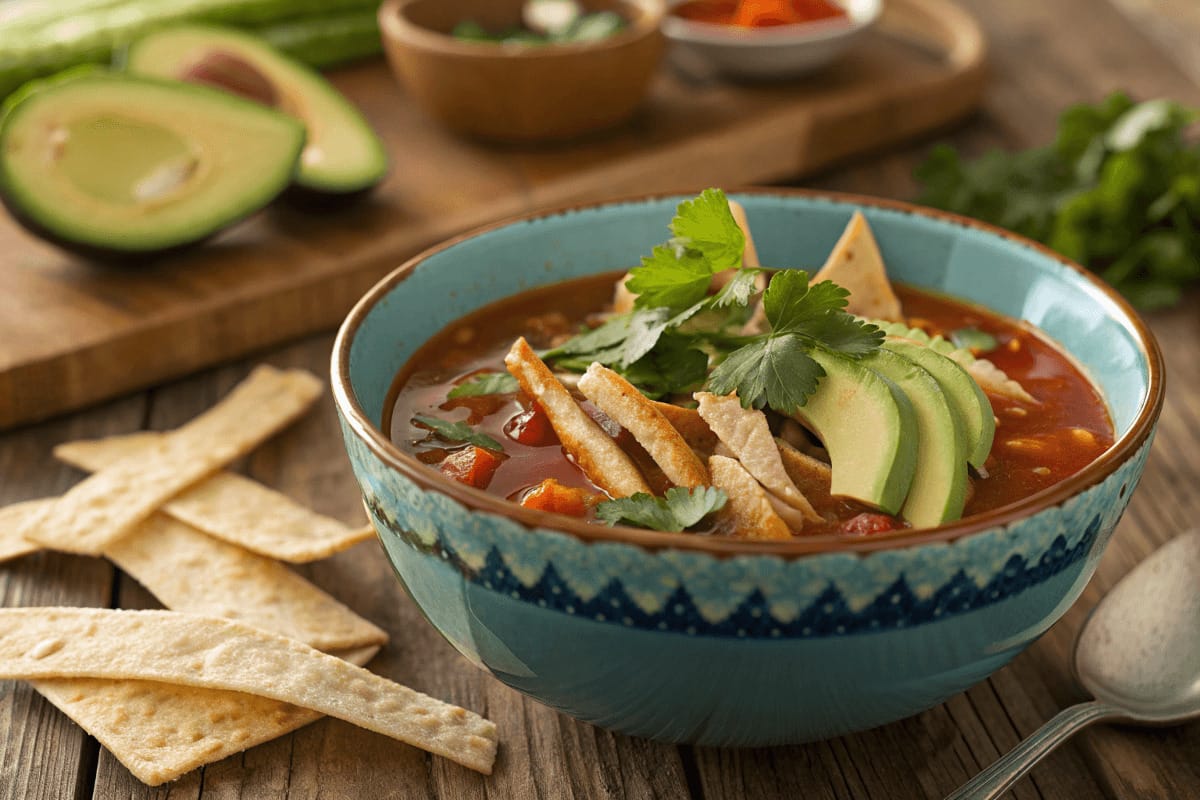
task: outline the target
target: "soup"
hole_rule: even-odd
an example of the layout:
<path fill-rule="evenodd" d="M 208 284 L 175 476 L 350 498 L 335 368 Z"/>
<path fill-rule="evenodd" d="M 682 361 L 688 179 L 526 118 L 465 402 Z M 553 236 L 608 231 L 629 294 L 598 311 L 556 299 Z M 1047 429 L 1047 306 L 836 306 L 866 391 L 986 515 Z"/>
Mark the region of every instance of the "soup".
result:
<path fill-rule="evenodd" d="M 864 535 L 901 528 L 929 527 L 1015 503 L 1076 473 L 1112 444 L 1113 430 L 1103 400 L 1071 360 L 1035 328 L 952 298 L 886 282 L 866 222 L 853 222 L 825 267 L 810 283 L 805 273 L 759 272 L 749 238 L 726 273 L 737 278 L 684 292 L 678 285 L 650 280 L 644 271 L 657 265 L 685 275 L 686 249 L 655 249 L 640 273 L 596 275 L 529 291 L 478 310 L 434 335 L 404 368 L 394 383 L 385 428 L 399 448 L 453 479 L 530 508 L 605 522 L 705 534 L 777 539 L 818 534 Z M 611 351 L 622 321 L 629 320 L 622 344 L 664 325 L 648 354 L 624 364 Z M 766 381 L 759 397 L 755 373 L 777 366 L 782 378 Z M 665 311 L 636 299 L 646 294 L 687 309 Z M 845 295 L 821 273 L 842 278 Z"/>

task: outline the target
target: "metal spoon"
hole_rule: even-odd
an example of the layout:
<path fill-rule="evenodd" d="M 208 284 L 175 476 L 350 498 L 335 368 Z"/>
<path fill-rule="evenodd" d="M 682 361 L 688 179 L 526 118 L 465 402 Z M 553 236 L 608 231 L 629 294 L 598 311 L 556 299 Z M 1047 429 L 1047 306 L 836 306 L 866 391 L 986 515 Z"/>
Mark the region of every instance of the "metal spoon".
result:
<path fill-rule="evenodd" d="M 1193 530 L 1168 542 L 1123 578 L 1096 607 L 1076 640 L 1073 666 L 1077 682 L 1096 699 L 1065 709 L 1011 751 L 952 794 L 947 800 L 991 800 L 998 798 L 1044 756 L 1081 728 L 1103 720 L 1145 725 L 1167 725 L 1200 717 L 1200 530 Z"/>

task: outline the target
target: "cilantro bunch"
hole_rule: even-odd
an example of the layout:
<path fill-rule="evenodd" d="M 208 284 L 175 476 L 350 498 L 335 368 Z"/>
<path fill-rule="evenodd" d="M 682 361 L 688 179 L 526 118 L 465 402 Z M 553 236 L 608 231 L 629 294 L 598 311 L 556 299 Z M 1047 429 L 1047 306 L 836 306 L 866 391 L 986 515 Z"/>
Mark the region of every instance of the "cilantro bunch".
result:
<path fill-rule="evenodd" d="M 985 220 L 1037 240 L 1091 268 L 1141 308 L 1149 309 L 1177 304 L 1184 289 L 1200 280 L 1200 142 L 1188 136 L 1189 127 L 1200 118 L 1200 112 L 1161 98 L 1136 104 L 1120 92 L 1095 105 L 1077 105 L 1062 114 L 1054 144 L 1015 153 L 993 152 L 965 163 L 953 149 L 940 145 L 914 173 L 923 186 L 918 202 Z"/>
<path fill-rule="evenodd" d="M 763 310 L 770 329 L 763 333 L 744 333 L 761 276 L 769 271 L 745 267 L 741 261 L 746 239 L 733 217 L 723 191 L 709 188 L 696 198 L 680 204 L 670 227 L 673 238 L 656 248 L 630 274 L 625 287 L 636 295 L 633 311 L 617 315 L 542 355 L 560 369 L 583 371 L 594 361 L 614 369 L 651 398 L 705 388 L 722 395 L 736 390 L 744 407 L 771 408 L 788 416 L 805 403 L 825 372 L 810 354 L 816 347 L 854 359 L 877 349 L 884 336 L 879 329 L 845 312 L 847 291 L 828 281 L 809 286 L 809 273 L 798 269 L 773 270 L 763 297 Z M 729 278 L 718 292 L 709 294 L 714 275 L 729 271 Z"/>

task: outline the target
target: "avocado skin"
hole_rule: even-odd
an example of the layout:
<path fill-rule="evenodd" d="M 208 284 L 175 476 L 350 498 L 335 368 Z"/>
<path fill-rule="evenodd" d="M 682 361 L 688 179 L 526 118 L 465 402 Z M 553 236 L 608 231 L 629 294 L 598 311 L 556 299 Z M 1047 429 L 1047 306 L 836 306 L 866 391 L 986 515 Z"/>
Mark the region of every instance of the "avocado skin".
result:
<path fill-rule="evenodd" d="M 246 205 L 241 213 L 225 214 L 215 223 L 197 225 L 193 235 L 181 235 L 163 246 L 128 246 L 121 243 L 122 230 L 113 231 L 111 244 L 74 238 L 44 222 L 22 205 L 16 187 L 21 183 L 12 174 L 8 156 L 6 152 L 0 156 L 0 201 L 15 221 L 33 235 L 64 250 L 92 261 L 111 265 L 138 266 L 186 251 L 205 242 L 224 230 L 251 216 L 274 201 L 289 185 L 286 179 L 275 184 L 265 181 L 259 184 L 263 189 L 256 204 Z M 214 97 L 225 95 L 213 90 L 147 78 L 128 77 L 94 65 L 85 65 L 27 84 L 5 100 L 0 119 L 0 146 L 7 141 L 10 126 L 21 122 L 17 116 L 23 103 L 34 100 L 43 94 L 89 82 L 141 85 L 185 93 L 212 92 Z M 293 164 L 298 163 L 305 141 L 304 130 L 297 126 L 295 141 L 285 151 Z M 280 119 L 291 119 L 283 115 L 278 115 Z"/>

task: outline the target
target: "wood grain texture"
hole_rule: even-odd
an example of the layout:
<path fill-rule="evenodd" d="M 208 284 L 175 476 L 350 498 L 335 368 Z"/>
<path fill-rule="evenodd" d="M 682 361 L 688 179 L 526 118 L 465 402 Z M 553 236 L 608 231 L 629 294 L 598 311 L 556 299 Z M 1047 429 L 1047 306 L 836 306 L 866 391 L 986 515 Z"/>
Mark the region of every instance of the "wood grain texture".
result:
<path fill-rule="evenodd" d="M 96 265 L 65 255 L 1 218 L 0 311 L 0 428 L 47 417 L 336 325 L 369 285 L 423 247 L 471 227 L 542 206 L 693 186 L 696 164 L 706 164 L 705 183 L 735 185 L 794 177 L 863 151 L 886 146 L 961 117 L 975 105 L 981 91 L 983 46 L 977 26 L 946 0 L 893 0 L 878 32 L 819 81 L 745 89 L 662 70 L 656 78 L 649 99 L 635 119 L 611 133 L 548 148 L 485 146 L 449 135 L 412 106 L 379 60 L 337 73 L 333 80 L 364 112 L 384 138 L 393 163 L 390 175 L 367 201 L 339 212 L 306 213 L 275 206 L 203 247 L 148 265 Z"/>
<path fill-rule="evenodd" d="M 399 588 L 374 541 L 298 571 L 386 630 L 394 640 L 371 667 L 421 690 L 485 714 L 499 723 L 502 745 L 496 773 L 490 779 L 339 722 L 324 720 L 157 789 L 146 788 L 34 693 L 14 683 L 0 683 L 0 799 L 75 797 L 190 800 L 236 798 L 705 798 L 801 797 L 840 800 L 939 799 L 1068 704 L 1081 699 L 1067 669 L 1073 639 L 1089 611 L 1118 579 L 1161 543 L 1200 518 L 1200 408 L 1200 292 L 1193 292 L 1180 307 L 1148 318 L 1164 347 L 1169 375 L 1166 405 L 1146 472 L 1092 582 L 1065 618 L 1018 658 L 986 681 L 925 713 L 873 731 L 803 746 L 739 751 L 665 746 L 608 733 L 550 711 L 476 671 L 435 633 Z M 1125 86 L 1141 97 L 1166 95 L 1200 103 L 1200 89 L 1173 60 L 1174 54 L 1131 28 L 1133 18 L 1095 0 L 968 0 L 992 41 L 992 80 L 981 111 L 948 141 L 971 153 L 1045 142 L 1060 107 Z M 1008 795 L 1019 800 L 1200 798 L 1200 722 L 1171 729 L 1098 728 L 1085 732 L 1046 759 Z M 48 449 L 57 441 L 136 430 L 173 428 L 216 401 L 251 368 L 246 362 L 221 368 L 72 417 L 0 436 L 0 503 L 60 492 L 80 475 L 53 462 Z M 356 523 L 363 515 L 327 397 L 313 413 L 240 464 L 242 470 L 333 517 Z M 96 559 L 41 554 L 0 566 L 0 600 L 4 605 L 69 604 L 153 607 L 154 602 L 140 587 Z M 910 170 L 928 147 L 904 148 L 821 175 L 808 185 L 906 198 L 914 192 Z M 265 359 L 278 366 L 326 367 L 331 339 L 322 335 L 270 353 Z M 679 186 L 707 182 L 702 150 L 690 174 L 679 174 Z M 297 237 L 307 218 L 294 216 L 292 234 Z M 453 187 L 446 186 L 443 202 L 451 207 Z"/>

